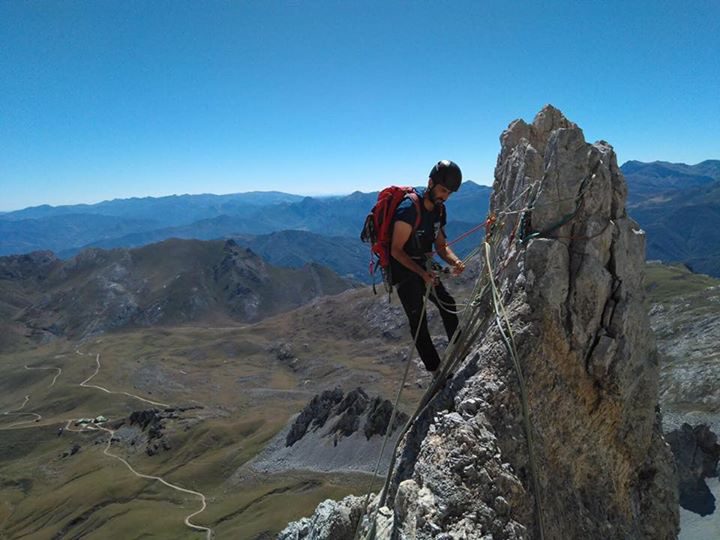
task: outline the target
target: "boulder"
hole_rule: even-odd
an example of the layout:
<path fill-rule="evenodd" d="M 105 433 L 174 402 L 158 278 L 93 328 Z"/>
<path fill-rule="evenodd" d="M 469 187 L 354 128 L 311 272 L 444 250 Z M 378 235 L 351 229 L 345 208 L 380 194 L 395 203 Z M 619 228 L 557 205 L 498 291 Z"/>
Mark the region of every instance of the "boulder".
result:
<path fill-rule="evenodd" d="M 684 423 L 680 428 L 667 434 L 666 438 L 672 449 L 678 469 L 679 479 L 679 498 L 680 504 L 683 508 L 704 516 L 714 513 L 716 506 L 715 498 L 705 482 L 705 478 L 718 476 L 718 463 L 720 456 L 720 446 L 717 435 L 705 424 L 694 426 Z"/>

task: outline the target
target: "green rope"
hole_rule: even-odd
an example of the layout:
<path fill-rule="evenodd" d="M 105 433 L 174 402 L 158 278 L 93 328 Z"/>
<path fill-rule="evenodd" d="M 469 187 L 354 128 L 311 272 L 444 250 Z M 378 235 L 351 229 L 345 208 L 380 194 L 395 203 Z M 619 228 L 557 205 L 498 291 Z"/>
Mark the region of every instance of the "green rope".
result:
<path fill-rule="evenodd" d="M 394 448 L 386 481 L 381 492 L 381 502 L 377 507 L 373 515 L 371 528 L 368 537 L 373 538 L 376 525 L 377 511 L 385 504 L 389 482 L 396 458 L 396 451 L 402 438 L 414 421 L 419 416 L 418 411 L 423 411 L 425 406 L 430 400 L 439 387 L 439 383 L 445 379 L 453 366 L 449 365 L 447 361 L 443 361 L 438 375 L 432 382 L 422 399 L 415 413 L 407 422 L 399 434 Z M 390 426 L 392 426 L 402 390 L 406 381 L 410 362 L 410 355 L 417 341 L 420 327 L 418 327 L 406 360 L 406 368 L 398 392 L 391 416 Z M 389 429 L 385 436 L 374 472 L 369 486 L 364 504 L 365 512 L 369 504 L 369 498 L 372 491 L 372 485 L 377 475 L 389 434 Z M 470 342 L 466 331 L 460 332 L 456 331 L 444 354 L 445 359 L 456 345 L 458 335 L 465 335 L 465 342 Z M 435 298 L 439 301 L 433 287 L 428 285 L 424 298 L 421 318 L 426 316 L 428 294 L 431 290 L 435 294 Z M 465 264 L 481 250 L 481 245 L 472 250 L 463 260 Z M 356 539 L 360 524 L 359 520 L 354 537 Z M 456 313 L 461 314 L 466 311 L 467 307 Z M 455 355 L 457 359 L 463 357 L 459 355 Z M 468 308 L 473 304 L 469 301 Z M 473 320 L 467 317 L 467 321 Z M 463 324 L 457 327 L 462 328 Z M 477 280 L 475 287 L 477 289 Z"/>
<path fill-rule="evenodd" d="M 540 189 L 539 186 L 534 194 L 531 202 L 521 216 L 518 239 L 521 243 L 525 243 L 532 239 L 536 238 L 547 237 L 553 231 L 565 225 L 575 218 L 584 201 L 584 196 L 590 179 L 594 178 L 599 167 L 602 162 L 600 160 L 593 168 L 582 180 L 579 187 L 578 192 L 574 198 L 575 202 L 575 208 L 571 212 L 564 215 L 555 223 L 542 230 L 525 234 L 526 218 L 535 207 L 535 201 Z"/>
<path fill-rule="evenodd" d="M 539 482 L 532 435 L 532 426 L 527 399 L 525 382 L 518 356 L 513 331 L 506 310 L 492 275 L 490 259 L 490 247 L 486 244 L 485 256 L 488 273 L 492 291 L 492 295 L 497 325 L 509 355 L 511 357 L 518 380 L 520 391 L 521 405 L 528 448 L 530 471 L 533 482 L 535 504 L 540 536 L 540 540 L 544 540 L 544 533 L 545 529 Z M 502 314 L 507 330 L 507 335 L 504 329 L 500 318 Z"/>
<path fill-rule="evenodd" d="M 439 373 L 433 380 L 423 396 L 418 406 L 401 431 L 393 449 L 391 461 L 377 507 L 373 515 L 369 532 L 365 538 L 369 540 L 375 540 L 377 521 L 377 512 L 385 504 L 397 456 L 397 450 L 402 439 L 413 424 L 427 409 L 432 399 L 445 381 L 448 375 L 465 357 L 469 349 L 478 338 L 483 321 L 478 319 L 475 312 L 483 305 L 482 299 L 488 291 L 487 284 L 482 284 L 482 272 L 476 281 L 471 295 L 473 312 L 469 313 L 463 318 L 444 353 Z"/>
<path fill-rule="evenodd" d="M 468 348 L 477 337 L 475 332 L 469 332 L 468 323 L 474 319 L 470 316 L 466 316 L 458 327 L 459 330 L 455 332 L 443 356 L 444 358 L 438 374 L 433 380 L 423 396 L 418 406 L 401 431 L 393 448 L 391 460 L 379 500 L 371 521 L 371 526 L 365 538 L 369 540 L 375 540 L 377 521 L 377 513 L 385 504 L 397 456 L 397 450 L 402 439 L 418 417 L 424 413 L 432 399 L 446 379 L 449 372 L 465 357 L 455 352 L 461 349 L 460 345 L 467 343 L 462 349 Z M 477 292 L 480 282 L 479 277 L 472 292 L 480 297 Z M 454 357 L 454 361 L 447 360 Z"/>
<path fill-rule="evenodd" d="M 494 309 L 495 319 L 506 346 L 513 360 L 514 367 L 519 380 L 521 404 L 524 421 L 524 429 L 528 441 L 529 459 L 541 540 L 544 540 L 544 524 L 532 435 L 532 426 L 530 418 L 524 380 L 520 366 L 511 326 L 492 275 L 492 268 L 489 257 L 490 245 L 485 241 L 482 246 L 485 250 L 485 268 L 476 281 L 469 304 L 473 309 L 464 314 L 463 320 L 445 352 L 439 375 L 434 379 L 421 400 L 418 407 L 402 429 L 394 446 L 390 464 L 377 506 L 371 519 L 371 526 L 365 539 L 376 540 L 377 515 L 379 509 L 385 505 L 397 456 L 397 450 L 403 438 L 415 421 L 426 412 L 433 398 L 444 383 L 448 374 L 463 360 L 477 339 L 489 317 L 480 317 L 478 312 L 485 303 L 486 297 L 490 292 Z M 501 323 L 500 316 L 504 317 L 507 333 Z M 370 498 L 368 493 L 365 509 Z M 356 536 L 360 525 L 359 521 Z"/>
<path fill-rule="evenodd" d="M 400 383 L 392 410 L 391 415 L 372 477 L 367 489 L 367 494 L 364 503 L 364 509 L 363 516 L 366 512 L 369 505 L 369 500 L 374 482 L 379 470 L 385 448 L 391 434 L 399 403 L 404 386 L 408 376 L 412 353 L 417 343 L 417 340 L 420 332 L 422 320 L 426 315 L 427 302 L 431 289 L 433 288 L 432 284 L 428 282 L 423 300 L 420 322 L 414 336 L 406 358 L 406 365 L 402 379 Z M 373 529 L 375 525 L 378 511 L 381 505 L 378 506 L 373 514 Z M 359 520 L 355 530 L 354 539 L 357 535 L 361 520 Z M 398 440 L 402 437 L 402 433 L 399 434 Z"/>

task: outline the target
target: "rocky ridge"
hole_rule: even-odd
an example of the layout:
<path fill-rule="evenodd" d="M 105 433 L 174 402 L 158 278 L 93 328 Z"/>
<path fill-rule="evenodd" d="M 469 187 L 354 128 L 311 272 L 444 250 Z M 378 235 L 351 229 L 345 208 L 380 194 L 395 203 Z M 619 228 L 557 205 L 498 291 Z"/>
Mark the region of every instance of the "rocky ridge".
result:
<path fill-rule="evenodd" d="M 655 335 L 660 356 L 661 371 L 660 400 L 663 412 L 663 423 L 666 431 L 679 429 L 684 422 L 694 425 L 706 423 L 716 432 L 720 432 L 720 353 L 717 346 L 720 336 L 720 281 L 706 276 L 692 273 L 685 267 L 680 265 L 666 266 L 650 262 L 647 268 L 649 278 L 647 287 L 652 289 L 655 300 L 650 307 L 651 325 Z"/>
<path fill-rule="evenodd" d="M 241 247 L 233 240 L 204 241 L 173 239 L 142 248 L 110 250 L 90 249 L 67 261 L 60 260 L 48 251 L 0 258 L 0 327 L 23 324 L 26 334 L 40 340 L 49 340 L 59 337 L 82 338 L 117 329 L 205 321 L 228 321 L 253 322 L 306 303 L 318 296 L 337 293 L 353 287 L 354 283 L 317 264 L 309 264 L 300 269 L 279 268 L 267 263 L 249 249 Z"/>
<path fill-rule="evenodd" d="M 678 528 L 678 499 L 674 461 L 662 434 L 661 419 L 657 411 L 659 367 L 644 302 L 643 277 L 645 234 L 625 213 L 626 186 L 609 143 L 586 144 L 582 131 L 549 105 L 529 124 L 517 119 L 502 135 L 490 209 L 499 220 L 490 238 L 494 272 L 512 329 L 525 382 L 534 444 L 529 453 L 517 377 L 507 354 L 505 337 L 500 333 L 488 304 L 483 333 L 452 380 L 433 400 L 400 443 L 385 506 L 374 513 L 379 499 L 375 498 L 367 512 L 359 498 L 323 503 L 311 520 L 293 523 L 279 538 L 342 538 L 357 526 L 367 535 L 374 518 L 376 538 L 460 539 L 601 538 L 676 538 Z"/>
<path fill-rule="evenodd" d="M 392 402 L 379 396 L 371 397 L 360 386 L 346 393 L 339 387 L 316 394 L 303 409 L 249 465 L 252 470 L 266 472 L 277 472 L 287 470 L 344 471 L 356 471 L 373 472 L 378 454 L 384 438 L 388 431 L 392 410 Z M 396 414 L 388 439 L 394 442 L 399 434 L 398 430 L 408 419 L 408 415 L 400 411 Z M 385 459 L 381 464 L 382 470 L 386 470 L 390 459 L 386 451 Z"/>
<path fill-rule="evenodd" d="M 392 412 L 392 403 L 388 400 L 384 400 L 378 396 L 371 400 L 365 391 L 359 387 L 349 392 L 345 396 L 341 388 L 337 387 L 333 390 L 324 392 L 314 397 L 295 419 L 286 438 L 286 446 L 291 446 L 299 440 L 310 431 L 315 431 L 325 426 L 329 418 L 334 418 L 329 432 L 337 443 L 338 437 L 349 436 L 360 430 L 362 425 L 362 433 L 368 440 L 375 435 L 386 435 Z M 395 418 L 391 431 L 395 430 L 409 417 L 404 413 L 400 412 Z"/>
<path fill-rule="evenodd" d="M 199 422 L 197 411 L 204 407 L 196 405 L 163 408 L 161 409 L 153 408 L 133 411 L 129 416 L 108 421 L 106 426 L 115 431 L 111 442 L 122 447 L 129 452 L 141 452 L 150 457 L 172 450 L 172 438 L 179 431 L 187 431 L 192 426 Z M 104 444 L 105 439 L 99 434 L 94 444 Z"/>

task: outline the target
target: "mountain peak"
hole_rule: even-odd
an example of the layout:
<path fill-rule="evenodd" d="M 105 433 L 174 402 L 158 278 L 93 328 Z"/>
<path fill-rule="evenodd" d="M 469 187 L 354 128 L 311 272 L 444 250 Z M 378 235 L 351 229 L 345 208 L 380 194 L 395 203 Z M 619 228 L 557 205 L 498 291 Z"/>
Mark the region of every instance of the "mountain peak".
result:
<path fill-rule="evenodd" d="M 311 266 L 311 271 L 276 267 L 267 263 L 251 250 L 241 246 L 233 239 L 208 241 L 171 238 L 159 243 L 134 249 L 87 249 L 68 261 L 60 261 L 50 252 L 38 252 L 18 256 L 0 257 L 0 278 L 7 280 L 6 284 L 30 290 L 29 304 L 15 317 L 36 335 L 49 338 L 64 336 L 71 338 L 99 334 L 113 329 L 184 323 L 203 320 L 253 321 L 297 307 L 320 295 L 338 293 L 354 286 L 354 282 L 340 277 L 320 265 Z"/>
<path fill-rule="evenodd" d="M 659 371 L 647 313 L 643 301 L 645 234 L 625 213 L 626 186 L 612 147 L 603 141 L 588 145 L 581 130 L 553 107 L 545 107 L 530 125 L 518 119 L 503 133 L 490 210 L 502 218 L 488 238 L 475 297 L 471 298 L 460 337 L 442 366 L 455 374 L 447 383 L 432 385 L 426 402 L 400 440 L 385 488 L 367 507 L 352 498 L 318 510 L 312 522 L 317 530 L 330 523 L 367 534 L 372 523 L 377 538 L 479 538 L 489 535 L 500 540 L 523 538 L 673 538 L 678 530 L 678 497 L 674 463 L 656 413 Z M 279 538 L 306 538 L 299 527 L 289 526 Z"/>

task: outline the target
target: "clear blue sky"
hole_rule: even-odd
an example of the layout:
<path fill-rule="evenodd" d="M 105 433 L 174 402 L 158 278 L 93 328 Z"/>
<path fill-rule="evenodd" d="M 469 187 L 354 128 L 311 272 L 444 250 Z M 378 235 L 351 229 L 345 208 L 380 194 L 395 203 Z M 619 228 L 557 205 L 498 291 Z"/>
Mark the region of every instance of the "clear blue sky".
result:
<path fill-rule="evenodd" d="M 588 140 L 605 139 L 615 146 L 620 163 L 630 159 L 694 162 L 720 157 L 720 1 L 575 1 L 260 1 L 0 0 L 0 211 L 47 203 L 55 205 L 133 196 L 278 190 L 304 194 L 364 192 L 392 183 L 422 183 L 434 161 L 445 158 L 458 161 L 468 179 L 491 184 L 501 131 L 515 118 L 530 120 L 545 103 L 552 103 L 583 128 Z"/>

